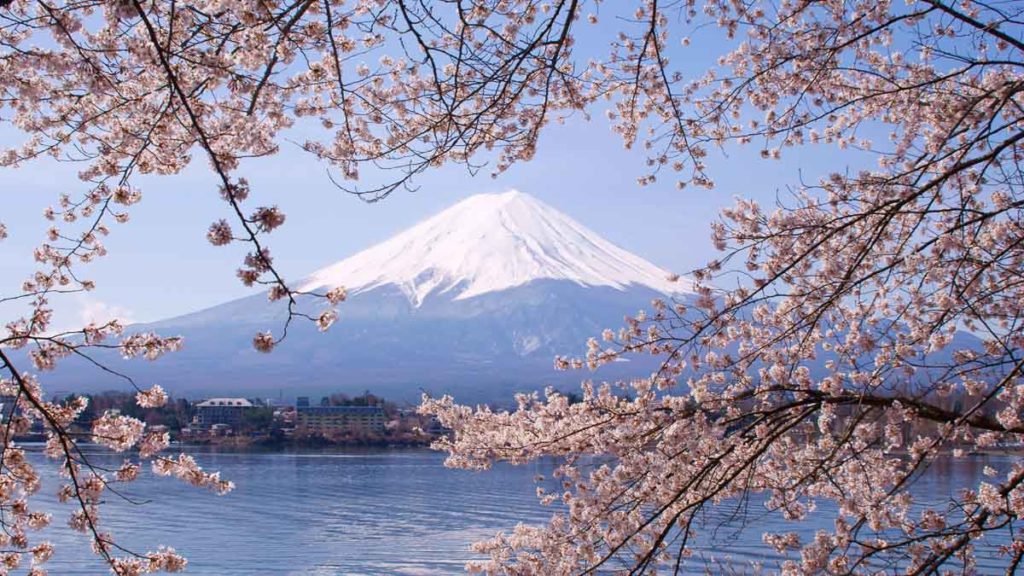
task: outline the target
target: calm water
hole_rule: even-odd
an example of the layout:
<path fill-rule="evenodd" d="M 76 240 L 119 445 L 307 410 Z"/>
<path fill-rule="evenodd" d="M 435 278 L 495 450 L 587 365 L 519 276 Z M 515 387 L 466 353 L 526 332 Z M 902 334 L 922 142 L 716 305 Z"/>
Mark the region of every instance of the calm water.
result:
<path fill-rule="evenodd" d="M 136 550 L 152 550 L 158 544 L 169 544 L 190 558 L 188 573 L 213 575 L 286 574 L 461 574 L 464 562 L 473 557 L 468 544 L 521 522 L 543 522 L 550 512 L 536 504 L 534 475 L 550 475 L 551 463 L 522 467 L 502 466 L 484 474 L 444 469 L 442 455 L 425 450 L 276 453 L 196 453 L 197 460 L 206 468 L 219 470 L 238 485 L 233 493 L 222 498 L 171 480 L 146 475 L 128 493 L 147 502 L 136 506 L 112 499 L 107 505 L 103 524 Z M 768 567 L 776 564 L 760 542 L 760 530 L 737 531 L 735 524 L 723 523 L 727 510 L 715 511 L 704 534 L 706 553 L 740 562 L 763 561 Z M 47 503 L 44 507 L 55 511 L 54 525 L 43 533 L 59 547 L 49 566 L 52 574 L 96 574 L 105 572 L 82 537 L 64 528 L 68 507 Z M 1002 468 L 1013 461 L 1007 457 L 980 457 L 941 463 L 916 485 L 922 499 L 943 500 L 966 481 L 978 481 L 985 463 Z M 762 516 L 756 503 L 749 506 L 755 526 L 790 531 L 799 527 L 772 516 Z M 57 478 L 47 476 L 43 491 L 48 495 L 56 492 Z M 797 530 L 810 536 L 822 523 L 810 523 Z M 99 456 L 109 463 L 120 462 L 119 456 Z"/>

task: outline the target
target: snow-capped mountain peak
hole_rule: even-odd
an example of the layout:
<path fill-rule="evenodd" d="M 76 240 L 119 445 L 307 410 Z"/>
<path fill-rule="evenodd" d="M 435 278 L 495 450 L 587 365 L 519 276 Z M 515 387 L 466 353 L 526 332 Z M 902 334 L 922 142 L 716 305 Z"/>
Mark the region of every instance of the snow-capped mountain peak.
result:
<path fill-rule="evenodd" d="M 668 272 L 611 243 L 567 216 L 527 194 L 513 190 L 507 192 L 472 196 L 388 240 L 315 272 L 300 284 L 301 291 L 345 286 L 351 295 L 394 284 L 417 306 L 430 294 L 446 294 L 456 301 L 523 285 L 536 280 L 565 280 L 584 286 L 603 286 L 623 290 L 630 286 L 644 286 L 667 295 L 690 292 L 691 284 L 685 280 L 670 281 Z"/>

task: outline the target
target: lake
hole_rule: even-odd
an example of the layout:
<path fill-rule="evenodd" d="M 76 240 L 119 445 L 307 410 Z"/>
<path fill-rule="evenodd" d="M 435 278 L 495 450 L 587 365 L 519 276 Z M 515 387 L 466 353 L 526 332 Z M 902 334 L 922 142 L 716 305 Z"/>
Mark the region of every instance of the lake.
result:
<path fill-rule="evenodd" d="M 417 575 L 462 573 L 464 561 L 473 558 L 469 544 L 522 522 L 544 522 L 551 512 L 536 502 L 534 478 L 538 473 L 549 477 L 553 464 L 548 462 L 519 467 L 503 466 L 481 473 L 444 469 L 443 455 L 426 450 L 352 450 L 285 452 L 218 452 L 204 451 L 193 452 L 200 464 L 234 481 L 237 487 L 223 498 L 168 478 L 155 478 L 148 472 L 126 493 L 147 503 L 133 505 L 112 498 L 105 506 L 104 527 L 120 537 L 119 542 L 139 551 L 153 550 L 159 544 L 171 545 L 190 559 L 187 573 L 208 575 L 291 574 L 398 574 Z M 51 471 L 43 479 L 42 507 L 54 513 L 53 525 L 42 533 L 59 548 L 48 565 L 52 575 L 105 573 L 105 568 L 91 552 L 84 537 L 65 528 L 69 508 L 52 500 L 58 480 Z M 939 462 L 917 484 L 915 490 L 929 500 L 943 499 L 965 483 L 980 481 L 985 463 L 1002 468 L 1014 460 L 1006 456 L 979 456 Z M 727 522 L 717 530 L 705 530 L 703 550 L 722 558 L 722 549 L 738 562 L 765 561 L 771 567 L 773 557 L 761 542 L 759 529 L 739 532 Z M 828 508 L 821 505 L 819 519 L 802 526 L 782 522 L 777 515 L 765 515 L 752 505 L 754 526 L 811 534 L 828 521 Z M 103 454 L 96 462 L 120 463 L 119 455 Z M 715 515 L 725 517 L 725 509 L 711 514 L 707 521 L 717 526 Z"/>

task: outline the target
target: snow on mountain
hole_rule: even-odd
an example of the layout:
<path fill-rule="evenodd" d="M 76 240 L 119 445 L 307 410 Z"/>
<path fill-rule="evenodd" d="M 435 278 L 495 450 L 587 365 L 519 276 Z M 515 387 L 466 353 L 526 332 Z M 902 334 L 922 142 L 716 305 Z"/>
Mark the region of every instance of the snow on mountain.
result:
<path fill-rule="evenodd" d="M 527 194 L 515 190 L 502 193 L 475 195 L 382 243 L 316 272 L 300 283 L 299 289 L 305 291 L 343 286 L 353 295 L 387 285 L 395 285 L 418 307 L 430 294 L 446 294 L 453 300 L 462 300 L 523 285 L 538 280 L 566 280 L 581 286 L 614 288 L 645 287 L 667 295 L 692 292 L 692 285 L 685 280 L 669 281 L 670 273 L 616 246 L 567 216 Z"/>

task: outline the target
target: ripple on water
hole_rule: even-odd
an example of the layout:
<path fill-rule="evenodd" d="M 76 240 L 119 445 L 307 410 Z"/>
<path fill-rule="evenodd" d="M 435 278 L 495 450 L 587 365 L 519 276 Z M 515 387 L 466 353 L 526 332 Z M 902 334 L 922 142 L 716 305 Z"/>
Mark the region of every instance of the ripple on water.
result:
<path fill-rule="evenodd" d="M 473 542 L 513 528 L 518 522 L 543 523 L 552 511 L 538 505 L 533 479 L 538 473 L 550 477 L 551 463 L 520 467 L 500 466 L 483 474 L 443 468 L 443 455 L 423 450 L 384 451 L 285 453 L 196 453 L 198 463 L 234 481 L 238 488 L 229 496 L 219 497 L 170 480 L 147 475 L 127 491 L 131 495 L 149 502 L 139 507 L 112 500 L 106 507 L 104 525 L 133 549 L 152 550 L 159 544 L 172 545 L 190 558 L 188 574 L 233 575 L 266 574 L 296 575 L 405 574 L 412 576 L 461 573 L 465 562 L 474 557 L 467 547 Z M 769 514 L 757 520 L 757 530 L 737 531 L 724 507 L 709 512 L 699 547 L 700 554 L 727 555 L 736 561 L 777 565 L 777 558 L 761 543 L 760 530 L 797 531 L 809 535 L 829 521 L 830 508 L 822 503 L 813 521 L 795 526 Z M 52 574 L 94 574 L 103 572 L 85 540 L 65 527 L 68 509 L 45 497 L 56 493 L 57 477 L 45 476 L 41 506 L 55 513 L 54 524 L 44 534 L 59 547 L 50 565 Z M 963 461 L 942 464 L 915 487 L 923 496 L 941 499 L 969 479 L 979 479 L 984 461 Z M 113 454 L 96 455 L 97 463 L 118 464 L 122 458 Z M 758 513 L 759 500 L 752 500 L 750 511 Z M 724 525 L 711 539 L 711 528 Z"/>

